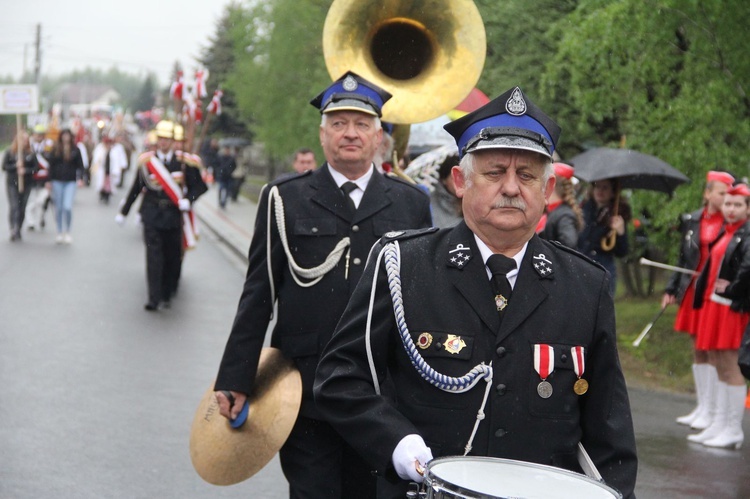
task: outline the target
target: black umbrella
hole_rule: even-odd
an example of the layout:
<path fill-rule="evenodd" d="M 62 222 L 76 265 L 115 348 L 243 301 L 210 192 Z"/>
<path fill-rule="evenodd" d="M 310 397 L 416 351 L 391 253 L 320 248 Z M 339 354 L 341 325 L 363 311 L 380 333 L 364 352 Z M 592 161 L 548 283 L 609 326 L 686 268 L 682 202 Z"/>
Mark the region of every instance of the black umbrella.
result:
<path fill-rule="evenodd" d="M 664 192 L 671 195 L 677 186 L 691 181 L 688 177 L 659 158 L 632 150 L 619 148 L 607 148 L 603 147 L 589 150 L 568 160 L 575 167 L 575 176 L 580 179 L 589 182 L 605 179 L 616 178 L 620 181 L 620 187 L 627 189 L 643 189 Z"/>
<path fill-rule="evenodd" d="M 238 148 L 243 147 L 250 144 L 250 141 L 244 138 L 236 137 L 228 137 L 219 139 L 219 146 L 222 147 Z"/>

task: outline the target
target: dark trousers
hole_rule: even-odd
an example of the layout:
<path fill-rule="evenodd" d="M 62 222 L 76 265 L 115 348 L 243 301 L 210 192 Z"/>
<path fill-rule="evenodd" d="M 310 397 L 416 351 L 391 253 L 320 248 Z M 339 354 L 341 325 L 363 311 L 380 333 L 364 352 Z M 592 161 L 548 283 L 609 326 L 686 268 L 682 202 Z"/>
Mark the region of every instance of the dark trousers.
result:
<path fill-rule="evenodd" d="M 144 226 L 144 240 L 146 247 L 146 265 L 149 302 L 155 304 L 170 300 L 176 288 L 180 270 L 181 260 L 182 229 L 158 229 L 148 226 Z"/>
<path fill-rule="evenodd" d="M 289 484 L 289 499 L 304 499 L 375 498 L 375 480 L 368 466 L 327 422 L 299 416 L 289 437 L 280 451 L 280 460 L 282 469 Z"/>
<path fill-rule="evenodd" d="M 6 179 L 6 183 L 7 197 L 9 205 L 9 222 L 11 233 L 16 234 L 20 233 L 24 220 L 26 207 L 30 194 L 32 186 L 32 181 L 30 175 L 24 177 L 25 182 L 24 191 L 19 193 L 18 188 L 18 177 L 14 170 L 13 172 L 7 172 Z"/>

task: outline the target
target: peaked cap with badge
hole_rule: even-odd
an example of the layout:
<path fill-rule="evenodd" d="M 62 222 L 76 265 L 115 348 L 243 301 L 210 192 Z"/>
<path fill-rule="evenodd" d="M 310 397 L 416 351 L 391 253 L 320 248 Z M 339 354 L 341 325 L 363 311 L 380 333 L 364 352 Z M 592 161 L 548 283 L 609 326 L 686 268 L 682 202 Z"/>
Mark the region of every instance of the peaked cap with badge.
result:
<path fill-rule="evenodd" d="M 551 158 L 561 133 L 560 127 L 528 98 L 519 87 L 515 87 L 473 112 L 445 125 L 444 129 L 454 137 L 458 145 L 459 157 L 478 150 L 504 148 L 530 150 Z"/>
<path fill-rule="evenodd" d="M 365 79 L 353 72 L 348 71 L 310 102 L 314 106 L 323 114 L 335 111 L 356 111 L 380 117 L 382 116 L 382 107 L 391 97 L 390 93 Z"/>

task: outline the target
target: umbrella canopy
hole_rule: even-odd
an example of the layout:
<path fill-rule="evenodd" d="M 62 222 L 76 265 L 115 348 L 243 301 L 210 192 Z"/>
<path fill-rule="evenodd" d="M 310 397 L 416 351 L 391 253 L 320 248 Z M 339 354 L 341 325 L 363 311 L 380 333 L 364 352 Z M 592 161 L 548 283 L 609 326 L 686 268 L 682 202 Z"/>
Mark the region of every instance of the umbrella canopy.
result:
<path fill-rule="evenodd" d="M 664 192 L 671 195 L 677 186 L 691 181 L 688 177 L 659 158 L 632 150 L 620 148 L 594 148 L 567 160 L 575 167 L 575 176 L 580 179 L 589 182 L 606 179 L 617 178 L 620 182 L 621 187 L 627 189 L 643 189 Z"/>
<path fill-rule="evenodd" d="M 219 139 L 219 146 L 222 147 L 238 148 L 243 147 L 250 144 L 250 141 L 244 138 L 234 137 L 223 138 Z"/>

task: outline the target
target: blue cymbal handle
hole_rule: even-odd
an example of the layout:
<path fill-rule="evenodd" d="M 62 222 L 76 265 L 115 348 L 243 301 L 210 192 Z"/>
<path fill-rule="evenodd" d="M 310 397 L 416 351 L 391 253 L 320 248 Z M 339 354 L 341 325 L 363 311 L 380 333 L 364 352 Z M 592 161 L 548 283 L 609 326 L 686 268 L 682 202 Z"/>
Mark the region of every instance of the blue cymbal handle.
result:
<path fill-rule="evenodd" d="M 238 415 L 234 420 L 230 421 L 230 426 L 234 429 L 239 429 L 244 424 L 247 419 L 249 411 L 249 401 L 246 400 L 243 405 L 242 409 Z"/>

